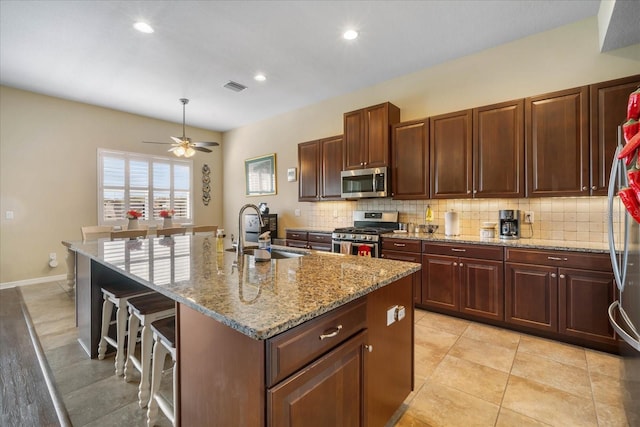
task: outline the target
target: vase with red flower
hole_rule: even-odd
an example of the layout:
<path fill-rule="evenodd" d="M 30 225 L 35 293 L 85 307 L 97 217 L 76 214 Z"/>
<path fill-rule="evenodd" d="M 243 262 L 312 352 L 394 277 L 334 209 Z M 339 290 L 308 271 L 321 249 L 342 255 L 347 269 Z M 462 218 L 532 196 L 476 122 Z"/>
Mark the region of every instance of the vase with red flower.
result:
<path fill-rule="evenodd" d="M 163 228 L 170 228 L 173 226 L 172 222 L 172 218 L 175 211 L 172 209 L 168 209 L 170 210 L 161 210 L 160 213 L 160 217 L 163 218 Z"/>

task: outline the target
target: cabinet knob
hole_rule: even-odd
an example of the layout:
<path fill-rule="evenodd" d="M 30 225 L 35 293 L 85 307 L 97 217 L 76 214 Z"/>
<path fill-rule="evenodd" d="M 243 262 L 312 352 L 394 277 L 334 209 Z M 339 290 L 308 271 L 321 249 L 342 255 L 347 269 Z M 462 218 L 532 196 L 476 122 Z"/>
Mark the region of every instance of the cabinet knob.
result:
<path fill-rule="evenodd" d="M 583 186 L 582 189 L 584 191 L 585 191 L 589 188 L 587 186 Z"/>
<path fill-rule="evenodd" d="M 554 278 L 558 277 L 557 276 L 556 273 L 551 273 L 551 277 Z"/>
<path fill-rule="evenodd" d="M 373 347 L 374 346 L 370 345 L 365 344 L 364 347 L 368 352 L 372 352 L 373 351 Z"/>
<path fill-rule="evenodd" d="M 454 262 L 453 265 L 454 267 L 457 266 L 457 262 Z"/>
<path fill-rule="evenodd" d="M 559 278 L 560 277 L 562 279 L 566 278 L 565 277 L 565 275 L 564 274 L 560 274 Z"/>
<path fill-rule="evenodd" d="M 467 194 L 470 194 L 471 192 L 471 190 L 467 190 Z"/>
<path fill-rule="evenodd" d="M 597 190 L 597 186 L 595 185 L 594 185 L 590 188 L 593 190 Z"/>
<path fill-rule="evenodd" d="M 473 190 L 473 194 L 477 194 L 478 191 L 477 190 Z"/>
<path fill-rule="evenodd" d="M 458 265 L 461 267 L 463 267 L 463 263 L 462 262 Z"/>

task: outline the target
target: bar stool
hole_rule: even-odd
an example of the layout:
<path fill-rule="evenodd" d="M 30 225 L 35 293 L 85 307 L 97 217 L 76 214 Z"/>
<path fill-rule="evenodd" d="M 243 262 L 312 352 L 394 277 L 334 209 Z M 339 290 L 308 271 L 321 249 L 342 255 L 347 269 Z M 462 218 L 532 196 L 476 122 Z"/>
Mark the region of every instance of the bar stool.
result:
<path fill-rule="evenodd" d="M 176 357 L 175 334 L 175 316 L 172 317 L 158 320 L 151 324 L 154 339 L 151 386 L 151 394 L 148 406 L 147 415 L 147 426 L 152 427 L 157 420 L 159 407 L 171 422 L 174 427 L 176 425 L 177 403 L 177 374 Z M 169 401 L 160 395 L 159 391 L 165 359 L 167 355 L 171 356 L 173 363 L 173 408 Z"/>
<path fill-rule="evenodd" d="M 98 347 L 98 359 L 102 360 L 105 356 L 108 344 L 116 349 L 115 362 L 115 373 L 118 377 L 123 374 L 124 356 L 124 344 L 126 335 L 127 317 L 127 301 L 131 298 L 152 292 L 149 288 L 131 283 L 126 283 L 117 282 L 110 284 L 102 284 L 101 289 L 104 300 L 102 310 L 101 338 Z M 111 318 L 114 306 L 117 307 L 116 318 L 115 322 L 116 326 L 116 341 L 109 336 L 109 329 L 112 324 Z"/>
<path fill-rule="evenodd" d="M 140 409 L 146 407 L 149 401 L 150 389 L 150 382 L 149 380 L 152 354 L 153 336 L 150 326 L 152 322 L 175 315 L 175 302 L 169 298 L 157 292 L 150 294 L 129 299 L 127 303 L 129 314 L 129 335 L 127 357 L 124 369 L 124 379 L 129 383 L 132 379 L 132 368 L 136 368 L 141 373 L 138 396 Z M 141 343 L 140 360 L 135 356 L 136 338 L 141 327 Z"/>

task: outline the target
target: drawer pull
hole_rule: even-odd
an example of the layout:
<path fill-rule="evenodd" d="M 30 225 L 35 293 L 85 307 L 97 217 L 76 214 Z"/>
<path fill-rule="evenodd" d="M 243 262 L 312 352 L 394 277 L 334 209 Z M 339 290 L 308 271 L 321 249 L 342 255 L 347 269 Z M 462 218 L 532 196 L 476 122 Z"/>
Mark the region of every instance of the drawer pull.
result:
<path fill-rule="evenodd" d="M 565 277 L 565 275 L 564 274 L 560 274 L 559 278 L 560 277 L 562 279 L 566 278 Z"/>
<path fill-rule="evenodd" d="M 554 278 L 558 277 L 557 276 L 556 273 L 551 273 L 551 277 Z"/>
<path fill-rule="evenodd" d="M 450 249 L 454 252 L 466 252 L 466 249 L 452 248 Z"/>
<path fill-rule="evenodd" d="M 566 261 L 569 259 L 565 257 L 565 258 L 551 256 L 547 256 L 548 260 L 561 261 Z"/>
<path fill-rule="evenodd" d="M 337 327 L 333 328 L 332 328 L 331 332 L 329 332 L 330 330 L 325 331 L 324 333 L 319 336 L 319 340 L 323 340 L 327 338 L 331 338 L 337 336 L 340 331 L 343 327 L 342 325 L 338 325 Z"/>
<path fill-rule="evenodd" d="M 407 244 L 398 243 L 394 243 L 394 246 L 399 247 L 405 247 L 406 245 Z"/>

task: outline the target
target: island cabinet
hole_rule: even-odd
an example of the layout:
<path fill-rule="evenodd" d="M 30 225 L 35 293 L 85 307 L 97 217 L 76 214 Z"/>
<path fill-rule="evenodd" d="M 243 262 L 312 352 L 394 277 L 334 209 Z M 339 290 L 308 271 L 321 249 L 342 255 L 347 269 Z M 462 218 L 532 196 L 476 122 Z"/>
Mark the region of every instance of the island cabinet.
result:
<path fill-rule="evenodd" d="M 343 168 L 343 139 L 340 135 L 332 137 L 298 144 L 299 188 L 299 201 L 314 201 L 341 200 L 341 183 L 340 174 Z"/>
<path fill-rule="evenodd" d="M 640 75 L 636 75 L 625 78 L 608 81 L 590 85 L 590 137 L 591 175 L 591 195 L 606 195 L 611 166 L 617 143 L 618 127 L 624 122 L 627 114 L 626 109 L 630 93 L 640 86 Z"/>
<path fill-rule="evenodd" d="M 398 107 L 388 102 L 350 112 L 344 114 L 344 164 L 345 170 L 380 167 L 390 166 L 390 139 L 391 125 L 400 122 L 400 111 Z"/>
<path fill-rule="evenodd" d="M 396 124 L 392 127 L 391 160 L 392 169 L 391 173 L 392 179 L 392 198 L 397 199 L 428 199 L 430 189 L 429 180 L 429 123 L 428 119 L 414 121 Z"/>
<path fill-rule="evenodd" d="M 261 426 L 384 426 L 413 388 L 413 338 L 412 281 L 410 276 L 406 276 L 365 296 L 265 340 L 256 340 L 184 305 L 178 303 L 177 324 L 178 329 L 179 403 L 180 425 Z M 390 308 L 396 313 L 392 323 L 387 322 L 387 313 Z M 402 309 L 404 316 L 396 314 Z"/>
<path fill-rule="evenodd" d="M 589 169 L 589 86 L 575 88 L 528 98 L 525 101 L 525 139 L 527 163 L 527 196 L 532 197 L 563 196 L 586 196 L 590 195 Z"/>
<path fill-rule="evenodd" d="M 422 299 L 421 304 L 425 307 L 448 313 L 461 313 L 469 316 L 500 321 L 504 321 L 504 289 L 503 248 L 498 246 L 457 244 L 458 245 L 423 242 L 422 251 Z"/>
<path fill-rule="evenodd" d="M 382 243 L 381 257 L 394 260 L 404 261 L 417 263 L 421 263 L 421 240 L 396 239 L 383 236 Z M 422 278 L 421 274 L 413 274 L 414 294 L 414 303 L 421 303 L 422 299 Z"/>
<path fill-rule="evenodd" d="M 574 338 L 573 342 L 594 346 L 602 343 L 601 348 L 610 350 L 617 340 L 608 319 L 608 307 L 615 299 L 616 287 L 608 255 L 573 252 L 536 250 L 530 249 L 506 248 L 506 259 L 505 319 L 507 323 L 535 330 L 539 330 L 561 335 L 566 338 Z"/>

